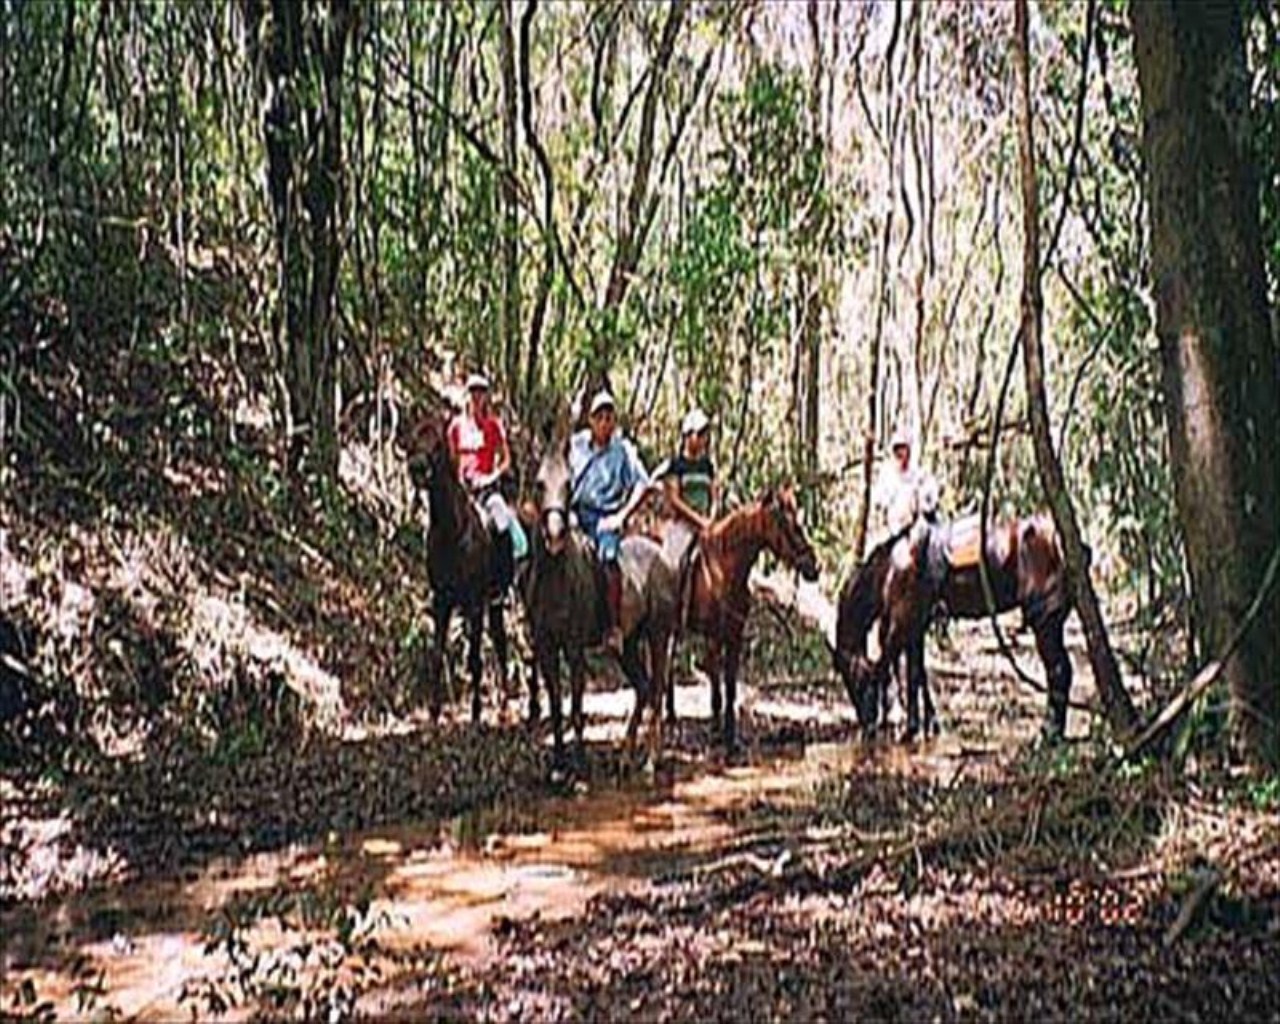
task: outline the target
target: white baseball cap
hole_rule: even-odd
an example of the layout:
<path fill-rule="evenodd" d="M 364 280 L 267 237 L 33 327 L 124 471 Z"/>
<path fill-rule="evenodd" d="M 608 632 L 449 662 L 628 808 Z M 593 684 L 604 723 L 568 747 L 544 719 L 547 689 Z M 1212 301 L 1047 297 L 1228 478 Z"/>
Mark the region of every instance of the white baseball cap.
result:
<path fill-rule="evenodd" d="M 602 389 L 594 396 L 590 405 L 589 415 L 593 416 L 601 410 L 607 408 L 616 409 L 616 403 L 612 395 L 608 390 Z"/>
<path fill-rule="evenodd" d="M 475 390 L 490 390 L 490 383 L 487 377 L 482 373 L 477 372 L 469 375 L 466 381 L 466 390 L 469 392 Z"/>
<path fill-rule="evenodd" d="M 910 433 L 905 427 L 899 426 L 894 433 L 890 445 L 891 450 L 897 449 L 898 447 L 903 446 L 910 448 L 912 445 Z"/>
<path fill-rule="evenodd" d="M 682 422 L 681 431 L 682 436 L 699 433 L 709 427 L 709 420 L 705 413 L 699 408 L 695 407 L 687 413 Z"/>

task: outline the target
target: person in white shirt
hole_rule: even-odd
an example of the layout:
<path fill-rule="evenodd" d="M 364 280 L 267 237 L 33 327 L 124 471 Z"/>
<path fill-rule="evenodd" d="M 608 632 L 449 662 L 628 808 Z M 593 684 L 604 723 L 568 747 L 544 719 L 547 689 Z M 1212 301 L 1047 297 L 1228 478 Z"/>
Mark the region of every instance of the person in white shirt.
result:
<path fill-rule="evenodd" d="M 910 437 L 907 431 L 900 427 L 894 434 L 891 443 L 893 458 L 882 470 L 872 495 L 872 504 L 877 513 L 878 525 L 877 534 L 883 539 L 898 533 L 911 525 L 922 515 L 931 516 L 936 513 L 938 504 L 938 484 L 933 475 L 913 461 Z"/>

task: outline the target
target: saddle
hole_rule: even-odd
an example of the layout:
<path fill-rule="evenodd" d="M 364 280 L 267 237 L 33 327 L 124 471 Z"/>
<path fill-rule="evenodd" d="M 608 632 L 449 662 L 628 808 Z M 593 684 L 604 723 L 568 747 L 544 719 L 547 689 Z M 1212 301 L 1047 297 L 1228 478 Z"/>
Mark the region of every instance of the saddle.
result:
<path fill-rule="evenodd" d="M 941 590 L 951 572 L 974 568 L 979 565 L 981 532 L 979 518 L 976 514 L 951 522 L 940 522 L 924 517 L 918 520 L 912 531 L 912 538 L 917 550 L 917 568 L 930 588 L 936 592 Z"/>
<path fill-rule="evenodd" d="M 958 570 L 975 568 L 979 565 L 981 532 L 979 515 L 974 514 L 952 522 L 946 529 L 945 557 L 949 569 Z"/>

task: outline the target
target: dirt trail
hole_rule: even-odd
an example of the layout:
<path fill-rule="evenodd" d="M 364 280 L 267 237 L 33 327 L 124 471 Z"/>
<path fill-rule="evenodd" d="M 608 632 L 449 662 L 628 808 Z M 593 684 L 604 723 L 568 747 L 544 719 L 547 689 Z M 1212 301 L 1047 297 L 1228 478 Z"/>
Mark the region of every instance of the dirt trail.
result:
<path fill-rule="evenodd" d="M 457 961 L 480 967 L 494 950 L 494 928 L 509 920 L 578 916 L 591 898 L 603 892 L 623 893 L 684 865 L 713 861 L 749 832 L 752 807 L 804 802 L 816 786 L 871 758 L 877 773 L 948 782 L 963 768 L 995 764 L 1034 728 L 1034 697 L 1009 696 L 1007 684 L 976 684 L 961 691 L 942 685 L 943 709 L 952 727 L 945 737 L 907 750 L 896 746 L 869 750 L 851 742 L 852 717 L 840 703 L 814 697 L 814 691 L 746 690 L 743 706 L 746 735 L 757 744 L 742 766 L 725 765 L 707 728 L 706 690 L 683 686 L 676 691 L 683 736 L 677 735 L 670 767 L 656 778 L 641 777 L 621 786 L 609 783 L 530 806 L 458 818 L 447 828 L 403 825 L 329 837 L 327 842 L 211 864 L 179 878 L 144 878 L 10 916 L 0 996 L 5 1005 L 23 982 L 32 981 L 41 1000 L 52 1000 L 60 1020 L 92 1016 L 79 1010 L 76 985 L 101 974 L 104 1004 L 140 1021 L 187 1017 L 192 1007 L 180 1001 L 185 987 L 228 971 L 226 956 L 204 952 L 202 932 L 218 909 L 250 895 L 310 886 L 373 893 L 372 915 L 386 914 L 376 936 L 385 950 L 442 950 Z M 631 707 L 631 694 L 615 691 L 588 694 L 589 742 L 616 743 Z M 303 941 L 302 933 L 284 934 L 274 920 L 247 928 L 244 936 L 254 948 L 278 949 Z M 797 722 L 830 737 L 830 743 L 787 739 Z M 989 725 L 994 698 L 1008 705 L 1003 724 Z M 974 742 L 972 724 L 981 719 L 983 740 Z"/>

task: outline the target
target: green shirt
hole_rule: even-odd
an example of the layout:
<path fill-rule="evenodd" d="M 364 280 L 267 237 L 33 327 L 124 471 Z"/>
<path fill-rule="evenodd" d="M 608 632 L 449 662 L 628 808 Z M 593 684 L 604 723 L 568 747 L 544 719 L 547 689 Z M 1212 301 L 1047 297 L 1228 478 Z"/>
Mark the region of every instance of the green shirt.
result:
<path fill-rule="evenodd" d="M 667 474 L 677 479 L 681 498 L 703 516 L 710 514 L 712 503 L 712 486 L 715 474 L 713 465 L 709 457 L 705 455 L 696 459 L 689 459 L 681 452 L 670 461 Z"/>

